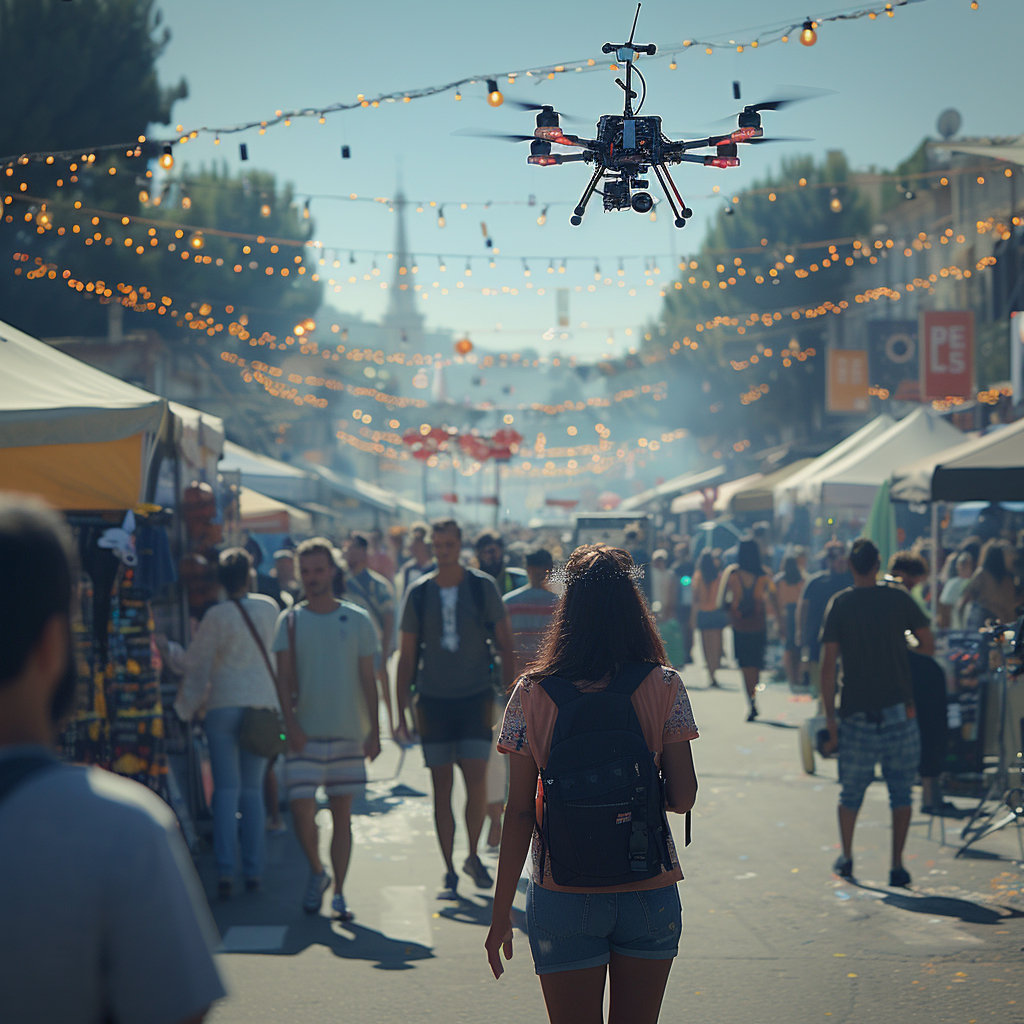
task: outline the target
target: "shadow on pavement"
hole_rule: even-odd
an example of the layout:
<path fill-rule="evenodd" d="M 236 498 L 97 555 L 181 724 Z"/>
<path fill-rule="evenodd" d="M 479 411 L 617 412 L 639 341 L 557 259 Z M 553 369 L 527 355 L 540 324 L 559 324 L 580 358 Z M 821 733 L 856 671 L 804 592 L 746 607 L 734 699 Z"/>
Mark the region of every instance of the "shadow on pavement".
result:
<path fill-rule="evenodd" d="M 313 945 L 326 945 L 338 958 L 376 961 L 374 967 L 384 970 L 408 970 L 414 967 L 415 961 L 434 958 L 432 949 L 414 942 L 389 938 L 382 933 L 354 922 L 343 925 L 318 916 L 290 924 L 283 947 L 276 955 L 294 956 Z"/>
<path fill-rule="evenodd" d="M 884 898 L 880 902 L 914 913 L 919 913 L 939 917 L 956 918 L 966 923 L 985 925 L 999 924 L 1010 920 L 1024 917 L 1024 912 L 1003 906 L 996 907 L 986 906 L 966 900 L 950 897 L 896 893 L 891 890 L 855 882 L 857 888 L 883 894 Z"/>
<path fill-rule="evenodd" d="M 757 718 L 753 724 L 758 725 L 769 726 L 775 728 L 790 730 L 798 730 L 800 725 L 774 720 L 763 719 Z"/>
<path fill-rule="evenodd" d="M 456 922 L 486 926 L 489 927 L 491 919 L 491 908 L 493 901 L 490 896 L 482 896 L 483 903 L 461 896 L 455 905 L 447 906 L 439 912 L 439 916 Z"/>

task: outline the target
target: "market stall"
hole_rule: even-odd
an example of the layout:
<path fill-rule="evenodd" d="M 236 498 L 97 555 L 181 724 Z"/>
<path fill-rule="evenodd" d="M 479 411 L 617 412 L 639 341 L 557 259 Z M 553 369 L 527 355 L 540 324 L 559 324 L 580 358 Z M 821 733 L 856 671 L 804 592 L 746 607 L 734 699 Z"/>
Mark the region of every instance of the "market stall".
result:
<path fill-rule="evenodd" d="M 241 526 L 247 533 L 297 536 L 307 536 L 311 534 L 313 526 L 313 516 L 308 512 L 260 493 L 244 485 L 240 489 L 239 501 Z"/>
<path fill-rule="evenodd" d="M 128 509 L 149 496 L 149 471 L 157 444 L 163 438 L 169 438 L 170 418 L 165 400 L 89 366 L 0 321 L 0 479 L 5 489 L 40 495 L 60 510 L 85 510 L 93 512 Z"/>

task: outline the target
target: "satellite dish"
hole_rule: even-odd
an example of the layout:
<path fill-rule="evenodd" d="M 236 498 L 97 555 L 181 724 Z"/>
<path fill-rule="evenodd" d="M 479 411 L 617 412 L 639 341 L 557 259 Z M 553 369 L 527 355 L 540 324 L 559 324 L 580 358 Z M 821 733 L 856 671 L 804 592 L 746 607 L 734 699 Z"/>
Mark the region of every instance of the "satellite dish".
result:
<path fill-rule="evenodd" d="M 953 108 L 948 108 L 940 114 L 937 123 L 937 128 L 941 136 L 946 139 L 949 139 L 956 135 L 960 128 L 962 121 L 959 111 Z"/>

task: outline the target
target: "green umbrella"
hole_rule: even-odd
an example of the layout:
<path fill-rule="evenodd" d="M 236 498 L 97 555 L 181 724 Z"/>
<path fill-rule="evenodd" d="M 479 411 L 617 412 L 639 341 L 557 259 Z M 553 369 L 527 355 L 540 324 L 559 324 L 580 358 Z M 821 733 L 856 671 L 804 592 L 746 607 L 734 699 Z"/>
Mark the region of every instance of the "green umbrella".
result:
<path fill-rule="evenodd" d="M 889 497 L 890 486 L 888 479 L 879 487 L 862 534 L 878 547 L 882 573 L 887 570 L 890 557 L 898 548 L 896 521 L 893 507 Z"/>

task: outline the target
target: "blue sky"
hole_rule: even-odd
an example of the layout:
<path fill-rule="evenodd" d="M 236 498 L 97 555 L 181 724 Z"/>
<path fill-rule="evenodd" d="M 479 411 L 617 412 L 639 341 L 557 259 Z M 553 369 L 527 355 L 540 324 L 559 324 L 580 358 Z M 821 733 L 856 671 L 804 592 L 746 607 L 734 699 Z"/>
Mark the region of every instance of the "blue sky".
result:
<path fill-rule="evenodd" d="M 686 52 L 672 71 L 666 58 L 642 63 L 651 90 L 643 113 L 661 113 L 666 130 L 698 131 L 735 109 L 731 82 L 739 79 L 746 103 L 792 86 L 831 89 L 835 93 L 765 117 L 766 134 L 809 136 L 814 142 L 746 148 L 741 168 L 729 171 L 691 166 L 676 170 L 676 181 L 696 214 L 689 227 L 679 232 L 664 214 L 655 222 L 632 213 L 603 214 L 597 201 L 581 227 L 570 227 L 567 218 L 588 177 L 585 166 L 527 167 L 527 147 L 451 135 L 464 127 L 527 134 L 534 127 L 531 113 L 486 105 L 483 86 L 467 87 L 460 103 L 451 94 L 329 116 L 324 126 L 313 119 L 221 141 L 201 137 L 180 154 L 190 165 L 224 159 L 233 170 L 266 167 L 301 193 L 391 195 L 400 165 L 409 198 L 444 202 L 446 227 L 437 227 L 437 209 L 409 213 L 409 240 L 430 298 L 419 305 L 431 325 L 468 333 L 483 345 L 591 354 L 623 350 L 632 340 L 624 333 L 658 312 L 658 286 L 645 286 L 644 261 L 658 256 L 659 282 L 670 280 L 674 259 L 698 246 L 707 220 L 721 203 L 712 186 L 731 196 L 774 167 L 783 155 L 844 148 L 854 168 L 891 167 L 913 150 L 947 106 L 961 110 L 964 135 L 1016 135 L 1024 131 L 1024 74 L 1017 50 L 1002 41 L 1021 38 L 1024 21 L 1022 0 L 982 0 L 976 12 L 967 0 L 922 0 L 887 18 L 823 25 L 814 48 L 791 42 L 744 51 Z M 176 120 L 186 126 L 227 124 L 272 115 L 275 110 L 320 105 L 390 90 L 426 86 L 469 75 L 600 55 L 601 43 L 626 36 L 634 7 L 623 0 L 493 3 L 450 0 L 443 5 L 387 0 L 365 5 L 331 0 L 163 0 L 160 7 L 174 35 L 159 68 L 166 83 L 185 75 L 192 95 L 175 107 Z M 722 0 L 701 4 L 646 0 L 636 38 L 666 46 L 691 37 L 742 41 L 764 26 L 850 8 L 807 9 L 787 0 Z M 343 251 L 389 247 L 395 216 L 381 205 L 312 199 L 317 238 Z M 507 95 L 593 118 L 621 111 L 621 94 L 609 70 L 505 87 Z M 357 283 L 348 285 L 348 263 L 338 271 L 343 290 L 330 299 L 337 308 L 376 318 L 387 300 L 378 280 L 363 282 L 371 258 L 359 256 Z M 571 288 L 571 336 L 542 337 L 555 322 L 555 287 Z M 518 257 L 488 269 L 481 220 L 503 255 Z M 464 260 L 448 259 L 445 273 L 428 253 L 479 254 L 467 279 Z M 549 260 L 584 256 L 563 274 L 546 274 Z M 489 209 L 459 209 L 460 202 L 495 202 Z M 569 204 L 550 208 L 543 227 L 535 222 L 545 203 Z M 594 284 L 595 261 L 613 285 Z M 250 163 L 240 164 L 237 141 L 248 144 Z M 532 193 L 538 206 L 500 205 L 503 200 L 525 202 Z M 615 287 L 622 258 L 627 288 Z M 522 256 L 530 257 L 531 278 L 524 278 Z M 340 145 L 350 145 L 353 158 L 341 160 Z"/>

